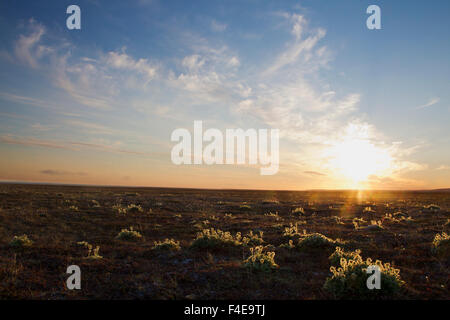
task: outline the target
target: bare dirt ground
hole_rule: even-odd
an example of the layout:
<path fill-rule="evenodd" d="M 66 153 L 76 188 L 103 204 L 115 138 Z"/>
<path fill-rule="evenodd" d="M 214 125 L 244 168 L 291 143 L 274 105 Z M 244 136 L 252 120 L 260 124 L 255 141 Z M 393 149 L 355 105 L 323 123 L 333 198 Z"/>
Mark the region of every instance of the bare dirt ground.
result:
<path fill-rule="evenodd" d="M 320 233 L 332 239 L 342 239 L 350 250 L 361 249 L 362 256 L 389 262 L 400 270 L 401 277 L 406 283 L 397 299 L 450 299 L 449 281 L 450 275 L 448 259 L 435 256 L 431 251 L 431 243 L 437 233 L 449 232 L 450 192 L 395 192 L 319 191 L 298 192 L 276 191 L 200 190 L 179 189 L 0 184 L 0 299 L 334 299 L 333 295 L 323 289 L 324 282 L 330 275 L 329 251 L 306 252 L 279 247 L 288 241 L 283 235 L 285 228 L 297 223 L 299 230 Z M 190 245 L 199 231 L 208 227 L 241 234 L 263 231 L 264 244 L 272 246 L 279 269 L 269 272 L 254 272 L 242 267 L 242 262 L 249 254 L 249 248 L 193 250 Z M 67 267 L 73 264 L 80 266 L 82 273 L 82 290 L 70 290 L 66 289 Z M 181 250 L 170 252 L 153 251 L 154 242 L 170 238 L 180 242 Z M 143 236 L 137 241 L 124 241 L 116 238 L 121 229 L 132 227 Z M 24 234 L 33 242 L 31 246 L 20 248 L 10 245 L 12 238 Z M 82 240 L 100 248 L 98 254 L 103 258 L 87 258 L 87 249 L 79 244 Z M 372 220 L 380 222 L 383 227 L 380 231 L 368 228 Z M 119 211 L 133 204 L 139 206 L 139 210 Z M 431 210 L 423 207 L 434 203 L 441 208 Z M 394 220 L 385 214 L 396 214 Z"/>

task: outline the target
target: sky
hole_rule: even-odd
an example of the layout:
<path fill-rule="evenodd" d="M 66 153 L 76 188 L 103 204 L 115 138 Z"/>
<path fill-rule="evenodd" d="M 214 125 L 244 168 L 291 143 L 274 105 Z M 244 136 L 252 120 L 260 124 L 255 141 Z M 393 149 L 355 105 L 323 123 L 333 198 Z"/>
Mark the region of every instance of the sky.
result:
<path fill-rule="evenodd" d="M 17 1 L 0 2 L 0 181 L 12 181 L 135 186 L 296 190 L 315 189 L 429 189 L 450 187 L 450 2 L 446 0 L 424 1 L 420 0 L 272 1 L 241 0 L 237 1 L 172 1 L 150 0 L 110 1 Z M 171 160 L 172 132 L 178 128 L 193 130 L 194 120 L 203 120 L 203 128 L 232 129 L 278 129 L 280 133 L 279 150 L 279 171 L 273 175 L 260 175 L 260 165 L 176 165 Z M 68 30 L 66 7 L 75 3 L 81 8 L 81 30 Z M 377 4 L 381 10 L 381 30 L 369 30 L 366 25 L 368 5 Z"/>

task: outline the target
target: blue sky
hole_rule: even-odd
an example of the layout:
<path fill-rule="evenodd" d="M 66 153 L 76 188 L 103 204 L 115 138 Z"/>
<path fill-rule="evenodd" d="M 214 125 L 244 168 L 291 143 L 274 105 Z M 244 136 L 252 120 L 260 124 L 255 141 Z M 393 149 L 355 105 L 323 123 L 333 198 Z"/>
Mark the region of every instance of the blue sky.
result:
<path fill-rule="evenodd" d="M 446 1 L 369 1 L 173 1 L 137 0 L 124 1 L 9 1 L 0 3 L 0 120 L 1 180 L 102 184 L 192 187 L 294 189 L 363 187 L 368 188 L 430 188 L 447 187 L 450 176 L 449 121 L 450 57 L 450 3 Z M 192 128 L 193 120 L 203 120 L 207 127 L 224 128 L 280 128 L 280 171 L 276 176 L 260 177 L 258 169 L 250 166 L 175 166 L 170 162 L 171 132 L 179 127 Z M 65 10 L 72 3 L 81 7 L 81 30 L 67 30 Z M 366 8 L 372 4 L 381 6 L 382 30 L 368 30 Z M 366 173 L 356 183 L 349 172 L 353 165 L 389 158 L 376 168 L 360 168 Z"/>

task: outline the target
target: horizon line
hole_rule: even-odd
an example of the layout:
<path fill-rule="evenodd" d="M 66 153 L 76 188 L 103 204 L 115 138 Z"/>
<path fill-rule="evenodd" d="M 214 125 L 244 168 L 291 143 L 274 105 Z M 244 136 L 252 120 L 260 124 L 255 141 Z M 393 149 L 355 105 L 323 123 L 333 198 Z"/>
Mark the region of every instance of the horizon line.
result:
<path fill-rule="evenodd" d="M 399 192 L 403 191 L 412 192 L 417 192 L 450 191 L 450 187 L 446 188 L 422 189 L 300 189 L 296 190 L 290 189 L 259 189 L 237 188 L 219 188 L 185 187 L 174 187 L 152 186 L 142 186 L 120 185 L 96 184 L 81 184 L 73 183 L 53 182 L 31 181 L 7 180 L 0 180 L 0 184 L 35 185 L 44 185 L 67 186 L 90 187 L 99 187 L 122 188 L 136 188 L 171 189 L 178 189 L 201 190 L 221 190 L 228 191 L 226 190 L 234 191 L 271 191 L 294 192 L 304 192 L 313 191 L 320 192 L 353 191 L 368 191 Z"/>

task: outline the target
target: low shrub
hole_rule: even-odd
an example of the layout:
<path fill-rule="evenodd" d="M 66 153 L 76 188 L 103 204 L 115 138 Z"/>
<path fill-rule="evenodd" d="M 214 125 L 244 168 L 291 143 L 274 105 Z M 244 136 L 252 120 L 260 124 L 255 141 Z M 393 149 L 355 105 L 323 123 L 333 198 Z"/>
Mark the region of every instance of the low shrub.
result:
<path fill-rule="evenodd" d="M 29 239 L 27 235 L 23 234 L 25 235 L 19 236 L 14 236 L 12 240 L 10 241 L 9 245 L 12 247 L 20 248 L 27 247 L 31 247 L 33 243 L 33 241 Z"/>
<path fill-rule="evenodd" d="M 340 260 L 340 267 L 331 266 L 330 270 L 333 275 L 325 280 L 324 289 L 333 294 L 335 298 L 356 299 L 368 299 L 391 298 L 398 294 L 404 283 L 399 276 L 400 270 L 394 268 L 388 263 L 383 264 L 380 260 L 376 260 L 374 264 L 370 258 L 364 261 L 359 254 L 352 254 L 353 258 L 347 259 L 343 256 Z M 380 285 L 380 289 L 368 289 L 367 281 L 371 274 L 367 272 L 367 268 L 373 264 L 379 268 L 381 277 Z"/>
<path fill-rule="evenodd" d="M 304 208 L 300 207 L 295 208 L 293 211 L 292 209 L 292 214 L 304 215 L 305 213 Z"/>
<path fill-rule="evenodd" d="M 246 204 L 242 204 L 244 205 L 240 205 L 239 208 L 241 211 L 251 211 L 251 206 Z"/>
<path fill-rule="evenodd" d="M 260 271 L 267 272 L 276 269 L 280 267 L 275 263 L 274 259 L 275 255 L 275 252 L 264 252 L 264 246 L 257 246 L 250 249 L 250 255 L 243 263 L 244 267 L 249 269 L 253 271 Z"/>
<path fill-rule="evenodd" d="M 126 208 L 126 213 L 141 213 L 143 212 L 143 208 L 139 205 L 131 204 Z"/>
<path fill-rule="evenodd" d="M 208 229 L 204 229 L 198 233 L 195 240 L 191 243 L 191 248 L 205 249 L 212 248 L 229 247 L 238 246 L 242 244 L 242 238 L 240 233 L 237 233 L 234 237 L 230 232 L 226 232 L 213 228 Z"/>
<path fill-rule="evenodd" d="M 91 199 L 91 203 L 92 207 L 97 208 L 101 207 L 99 202 L 97 200 L 93 199 L 92 201 Z"/>
<path fill-rule="evenodd" d="M 258 234 L 254 234 L 253 231 L 250 231 L 247 235 L 243 237 L 242 242 L 243 245 L 248 246 L 255 246 L 260 245 L 264 243 L 264 240 L 262 239 L 263 235 L 263 232 L 261 231 L 260 230 Z"/>
<path fill-rule="evenodd" d="M 376 221 L 377 220 L 372 220 L 370 225 L 363 227 L 358 227 L 359 230 L 372 231 L 380 231 L 384 229 L 384 228 L 381 221 L 380 220 Z"/>
<path fill-rule="evenodd" d="M 262 204 L 267 205 L 272 205 L 279 204 L 279 201 L 274 199 L 264 199 L 263 201 L 262 199 Z"/>
<path fill-rule="evenodd" d="M 261 230 L 258 235 L 251 231 L 243 237 L 239 231 L 234 236 L 229 232 L 225 232 L 218 229 L 211 228 L 209 229 L 204 229 L 198 233 L 196 239 L 191 243 L 191 248 L 218 248 L 244 246 L 253 246 L 262 244 L 265 241 L 262 239 L 263 233 Z"/>
<path fill-rule="evenodd" d="M 100 259 L 103 257 L 99 255 L 99 251 L 100 247 L 98 246 L 97 245 L 94 249 L 92 245 L 85 241 L 80 241 L 82 242 L 77 242 L 77 244 L 82 246 L 88 249 L 88 253 L 86 258 L 91 259 Z"/>
<path fill-rule="evenodd" d="M 372 207 L 368 207 L 370 206 L 366 207 L 363 209 L 363 213 L 375 213 L 375 210 L 372 209 Z"/>
<path fill-rule="evenodd" d="M 447 219 L 446 223 L 444 224 L 444 228 L 450 228 L 450 219 Z"/>
<path fill-rule="evenodd" d="M 292 224 L 294 223 L 290 223 L 289 227 L 286 227 L 284 228 L 283 237 L 293 239 L 297 239 L 301 237 L 302 235 L 302 233 L 300 233 L 298 227 L 298 223 Z M 303 230 L 303 234 L 306 234 L 306 232 L 307 231 Z"/>
<path fill-rule="evenodd" d="M 289 240 L 288 243 L 281 244 L 280 247 L 281 248 L 294 249 L 295 247 L 293 240 Z"/>
<path fill-rule="evenodd" d="M 332 216 L 334 217 L 331 217 L 331 221 L 332 219 L 336 224 L 340 225 L 344 225 L 344 222 L 343 222 L 341 217 L 336 216 Z"/>
<path fill-rule="evenodd" d="M 130 229 L 122 229 L 119 233 L 116 238 L 120 240 L 129 241 L 137 241 L 141 239 L 142 237 L 142 236 L 139 232 L 134 230 L 133 227 L 130 227 Z"/>
<path fill-rule="evenodd" d="M 295 247 L 301 250 L 322 249 L 334 249 L 338 245 L 343 245 L 343 243 L 340 239 L 334 240 L 329 238 L 319 233 L 314 233 L 310 234 L 304 234 L 299 240 Z"/>
<path fill-rule="evenodd" d="M 450 257 L 450 237 L 447 233 L 443 232 L 441 233 L 443 234 L 436 234 L 436 235 L 432 243 L 432 252 L 437 255 L 443 257 Z"/>
<path fill-rule="evenodd" d="M 436 212 L 441 210 L 440 206 L 439 206 L 435 204 L 430 204 L 428 205 L 424 205 L 423 208 L 425 212 Z"/>
<path fill-rule="evenodd" d="M 166 239 L 163 241 L 158 241 L 160 242 L 155 241 L 154 243 L 153 250 L 162 251 L 177 251 L 181 249 L 180 244 L 180 242 L 173 239 Z"/>
<path fill-rule="evenodd" d="M 125 207 L 119 204 L 115 205 L 114 204 L 113 209 L 116 210 L 119 214 L 136 213 L 141 213 L 144 211 L 142 207 L 140 205 L 130 204 L 129 205 Z"/>
<path fill-rule="evenodd" d="M 343 258 L 347 260 L 351 260 L 355 259 L 355 257 L 359 256 L 361 252 L 362 251 L 358 249 L 352 252 L 353 251 L 346 251 L 340 247 L 336 247 L 335 251 L 334 253 L 330 255 L 329 259 L 332 266 L 339 267 L 341 259 Z"/>

